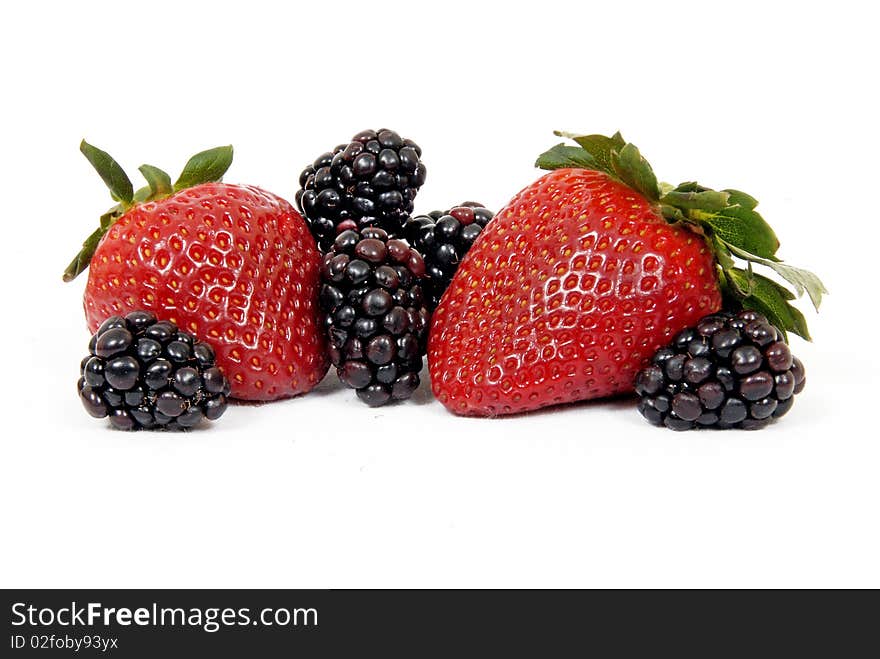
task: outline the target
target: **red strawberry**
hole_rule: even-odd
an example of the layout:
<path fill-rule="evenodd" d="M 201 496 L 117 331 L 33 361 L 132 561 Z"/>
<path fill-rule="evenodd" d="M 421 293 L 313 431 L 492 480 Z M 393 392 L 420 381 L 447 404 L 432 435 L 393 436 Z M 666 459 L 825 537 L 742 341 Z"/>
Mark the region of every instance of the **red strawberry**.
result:
<path fill-rule="evenodd" d="M 92 332 L 107 317 L 138 309 L 152 310 L 160 319 L 169 319 L 214 347 L 218 364 L 230 380 L 232 397 L 250 400 L 271 400 L 307 392 L 321 380 L 328 367 L 317 302 L 320 257 L 313 239 L 302 217 L 288 202 L 258 188 L 217 182 L 231 163 L 232 147 L 223 147 L 194 155 L 173 187 L 167 174 L 149 165 L 141 169 L 151 186 L 134 193 L 129 179 L 109 155 L 83 142 L 81 149 L 105 180 L 119 204 L 101 219 L 101 227 L 87 241 L 64 275 L 68 281 L 90 266 L 84 301 L 87 323 Z"/>
<path fill-rule="evenodd" d="M 489 416 L 521 412 L 560 403 L 632 392 L 634 377 L 646 360 L 674 334 L 722 306 L 722 292 L 733 302 L 767 313 L 778 326 L 807 336 L 802 315 L 786 302 L 792 295 L 773 281 L 733 266 L 733 255 L 775 267 L 790 280 L 814 276 L 774 261 L 778 240 L 754 208 L 757 201 L 734 190 L 718 192 L 690 183 L 674 188 L 658 185 L 650 168 L 635 147 L 617 136 L 577 136 L 578 147 L 559 145 L 539 158 L 538 166 L 554 170 L 523 190 L 491 221 L 466 256 L 433 317 L 428 354 L 433 393 L 446 407 L 457 414 Z M 816 305 L 823 289 L 817 278 L 810 291 Z"/>

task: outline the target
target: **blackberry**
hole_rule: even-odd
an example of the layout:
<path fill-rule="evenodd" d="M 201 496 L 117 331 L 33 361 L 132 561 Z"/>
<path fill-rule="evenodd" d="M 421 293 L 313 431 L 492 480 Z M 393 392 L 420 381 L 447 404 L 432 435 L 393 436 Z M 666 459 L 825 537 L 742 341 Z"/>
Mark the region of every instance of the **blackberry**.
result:
<path fill-rule="evenodd" d="M 81 361 L 81 376 L 78 383 L 79 396 L 88 413 L 95 418 L 109 417 L 113 426 L 121 430 L 149 429 L 183 429 L 193 427 L 204 419 L 215 420 L 225 412 L 230 387 L 227 379 L 216 365 L 214 352 L 208 344 L 198 341 L 169 321 L 159 321 L 152 312 L 134 311 L 124 317 L 112 316 L 104 321 L 90 341 L 89 355 Z"/>
<path fill-rule="evenodd" d="M 410 219 L 404 224 L 404 235 L 413 247 L 423 255 L 425 262 L 428 279 L 426 290 L 429 306 L 432 311 L 436 308 L 442 295 L 450 283 L 461 261 L 483 229 L 493 217 L 493 213 L 477 202 L 465 202 L 447 211 L 435 211 L 427 215 L 417 216 Z"/>
<path fill-rule="evenodd" d="M 297 192 L 296 201 L 308 224 L 320 250 L 327 252 L 340 231 L 375 226 L 383 229 L 393 237 L 399 236 L 403 224 L 412 212 L 415 197 L 426 178 L 426 168 L 420 159 L 422 151 L 416 143 L 389 129 L 363 131 L 354 136 L 350 143 L 337 146 L 333 151 L 323 154 L 301 172 L 299 181 L 301 189 Z"/>
<path fill-rule="evenodd" d="M 357 390 L 358 397 L 370 406 L 381 406 L 393 399 L 408 399 L 420 384 L 419 374 L 426 348 L 429 315 L 421 286 L 426 269 L 421 255 L 402 239 L 390 239 L 386 231 L 378 228 L 366 228 L 360 231 L 346 230 L 339 234 L 322 262 L 320 300 L 329 346 L 330 358 L 342 383 Z"/>
<path fill-rule="evenodd" d="M 638 373 L 635 384 L 636 393 L 640 396 L 638 408 L 642 415 L 652 423 L 676 430 L 704 427 L 758 429 L 787 413 L 792 406 L 794 397 L 805 385 L 804 365 L 791 354 L 781 332 L 755 311 L 747 310 L 736 314 L 720 312 L 703 317 L 695 327 L 682 330 L 669 345 L 655 352 L 651 364 Z"/>

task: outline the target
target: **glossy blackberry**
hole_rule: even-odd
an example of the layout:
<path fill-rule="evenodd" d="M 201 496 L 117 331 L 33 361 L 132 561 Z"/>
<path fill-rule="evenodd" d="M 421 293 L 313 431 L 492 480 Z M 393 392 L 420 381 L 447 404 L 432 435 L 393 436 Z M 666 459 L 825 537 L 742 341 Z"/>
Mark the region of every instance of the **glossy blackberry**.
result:
<path fill-rule="evenodd" d="M 419 374 L 426 349 L 429 316 L 421 286 L 425 273 L 424 262 L 420 254 L 401 239 L 390 239 L 384 229 L 366 228 L 360 231 L 347 230 L 339 234 L 322 262 L 320 301 L 329 343 L 330 357 L 342 382 L 357 390 L 358 397 L 370 406 L 380 406 L 390 401 L 408 399 L 420 384 Z"/>
<path fill-rule="evenodd" d="M 412 212 L 415 197 L 426 178 L 426 167 L 421 161 L 421 148 L 414 142 L 389 129 L 363 131 L 354 136 L 350 143 L 337 146 L 333 151 L 323 154 L 301 172 L 299 181 L 301 189 L 297 192 L 296 201 L 308 224 L 321 252 L 328 252 L 340 231 L 375 226 L 383 229 L 393 237 L 399 236 L 403 224 Z"/>
<path fill-rule="evenodd" d="M 134 311 L 124 317 L 112 316 L 103 322 L 89 343 L 89 355 L 82 360 L 78 391 L 84 407 L 91 416 L 98 418 L 109 417 L 114 427 L 125 430 L 146 429 L 185 429 L 195 426 L 204 419 L 217 420 L 226 409 L 229 384 L 222 372 L 215 364 L 215 354 L 208 344 L 197 341 L 170 321 L 159 321 L 152 312 Z"/>
<path fill-rule="evenodd" d="M 669 345 L 656 351 L 651 364 L 638 373 L 634 387 L 640 398 L 638 409 L 651 423 L 679 430 L 703 427 L 757 429 L 784 415 L 792 406 L 794 397 L 805 385 L 804 365 L 793 356 L 780 331 L 771 325 L 764 316 L 748 309 L 737 314 L 719 312 L 702 318 L 695 327 L 682 330 Z"/>
<path fill-rule="evenodd" d="M 462 259 L 493 216 L 492 212 L 476 202 L 465 202 L 447 211 L 437 211 L 409 219 L 404 226 L 404 235 L 413 247 L 424 256 L 428 280 L 425 287 L 428 299 L 428 306 L 433 311 L 437 306 L 442 295 L 448 287 Z"/>

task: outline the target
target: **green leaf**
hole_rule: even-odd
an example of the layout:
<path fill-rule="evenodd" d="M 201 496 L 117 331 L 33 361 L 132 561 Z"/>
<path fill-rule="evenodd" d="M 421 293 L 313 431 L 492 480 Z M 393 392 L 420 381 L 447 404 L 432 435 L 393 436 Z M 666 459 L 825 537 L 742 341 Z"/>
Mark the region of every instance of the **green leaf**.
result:
<path fill-rule="evenodd" d="M 599 170 L 600 168 L 597 162 L 590 154 L 580 147 L 569 146 L 564 144 L 558 144 L 540 155 L 536 162 L 536 166 L 542 169 L 549 170 L 564 168 L 582 168 L 594 170 Z"/>
<path fill-rule="evenodd" d="M 660 199 L 660 187 L 652 169 L 633 144 L 625 143 L 619 131 L 611 137 L 600 135 L 580 135 L 555 130 L 556 135 L 570 138 L 578 143 L 579 148 L 560 144 L 539 156 L 535 166 L 545 169 L 556 169 L 566 167 L 576 167 L 601 171 L 608 174 L 624 183 L 654 202 Z"/>
<path fill-rule="evenodd" d="M 821 301 L 822 295 L 828 293 L 828 291 L 818 276 L 807 270 L 798 268 L 779 262 L 768 262 L 764 264 L 771 268 L 787 281 L 793 285 L 798 296 L 800 296 L 806 291 L 815 309 L 818 311 Z"/>
<path fill-rule="evenodd" d="M 122 215 L 124 211 L 121 205 L 117 205 L 101 216 L 99 222 L 100 229 L 105 232 L 109 229 L 112 224 Z"/>
<path fill-rule="evenodd" d="M 615 174 L 614 164 L 617 154 L 625 145 L 620 133 L 616 133 L 614 137 L 609 137 L 601 135 L 579 135 L 558 131 L 553 131 L 556 135 L 570 138 L 576 142 L 594 158 L 600 170 L 610 174 Z"/>
<path fill-rule="evenodd" d="M 679 208 L 666 204 L 662 204 L 660 208 L 663 216 L 669 223 L 673 224 L 683 222 L 689 222 L 692 224 L 696 224 L 687 218 Z"/>
<path fill-rule="evenodd" d="M 730 252 L 726 245 L 715 236 L 712 236 L 712 245 L 716 260 L 723 270 L 726 270 L 734 266 L 734 262 Z"/>
<path fill-rule="evenodd" d="M 187 162 L 180 176 L 173 186 L 174 192 L 204 183 L 220 181 L 231 164 L 233 156 L 233 147 L 229 145 L 206 150 L 195 155 Z"/>
<path fill-rule="evenodd" d="M 779 246 L 778 239 L 770 226 L 754 208 L 757 204 L 756 200 L 743 192 L 735 190 L 716 191 L 694 182 L 684 182 L 661 198 L 661 204 L 675 207 L 683 211 L 688 218 L 702 224 L 726 242 L 764 258 L 775 260 L 775 254 Z"/>
<path fill-rule="evenodd" d="M 795 294 L 785 287 L 777 282 L 757 273 L 752 272 L 753 276 L 767 282 L 767 284 L 775 287 L 779 293 L 785 300 L 790 301 L 796 298 Z"/>
<path fill-rule="evenodd" d="M 758 204 L 757 200 L 744 192 L 732 189 L 726 189 L 722 191 L 728 193 L 729 197 L 729 201 L 731 205 L 738 205 L 748 209 L 754 209 Z"/>
<path fill-rule="evenodd" d="M 748 277 L 752 286 L 759 286 L 760 288 L 769 287 L 775 288 L 779 294 L 784 300 L 789 301 L 795 299 L 795 295 L 789 290 L 777 282 L 762 275 L 754 272 L 750 269 L 745 271 L 735 268 L 732 269 L 736 272 L 744 272 Z"/>
<path fill-rule="evenodd" d="M 64 271 L 62 279 L 65 283 L 71 281 L 88 268 L 91 258 L 95 251 L 105 231 L 100 228 L 97 229 L 84 241 L 81 249 Z"/>
<path fill-rule="evenodd" d="M 695 210 L 690 216 L 711 228 L 714 233 L 727 244 L 766 259 L 773 259 L 779 245 L 778 239 L 773 231 L 760 214 L 753 210 L 740 206 L 730 206 L 718 211 L 712 211 Z"/>
<path fill-rule="evenodd" d="M 92 257 L 101 239 L 107 232 L 112 224 L 124 214 L 125 210 L 121 204 L 118 204 L 100 217 L 99 228 L 92 232 L 86 240 L 84 241 L 80 250 L 67 267 L 64 272 L 62 278 L 65 283 L 71 281 L 88 268 Z"/>
<path fill-rule="evenodd" d="M 710 212 L 723 210 L 729 206 L 729 194 L 712 190 L 702 191 L 685 191 L 673 190 L 662 197 L 661 203 L 671 205 L 683 210 L 702 210 Z"/>
<path fill-rule="evenodd" d="M 148 183 L 151 192 L 150 197 L 152 199 L 168 196 L 173 192 L 173 189 L 170 177 L 166 172 L 152 165 L 144 164 L 138 168 Z"/>
<path fill-rule="evenodd" d="M 120 165 L 106 152 L 93 146 L 82 140 L 79 149 L 92 165 L 109 189 L 114 200 L 118 201 L 126 205 L 131 205 L 133 198 L 133 187 L 131 182 Z"/>
<path fill-rule="evenodd" d="M 614 163 L 614 170 L 625 183 L 652 201 L 658 201 L 660 197 L 659 187 L 655 174 L 645 158 L 640 153 L 637 147 L 631 143 L 627 143 L 620 151 Z"/>
<path fill-rule="evenodd" d="M 731 243 L 726 243 L 729 249 L 737 256 L 751 262 L 764 265 L 772 269 L 783 278 L 794 286 L 798 298 L 806 292 L 810 298 L 814 308 L 818 311 L 821 301 L 822 295 L 828 293 L 828 291 L 818 276 L 807 270 L 798 268 L 773 260 L 765 259 L 741 249 Z"/>
<path fill-rule="evenodd" d="M 151 188 L 148 186 L 144 186 L 135 191 L 133 199 L 134 203 L 142 203 L 150 199 L 152 192 Z"/>
<path fill-rule="evenodd" d="M 805 319 L 799 310 L 789 304 L 790 293 L 773 281 L 758 274 L 735 268 L 726 271 L 727 279 L 733 282 L 739 291 L 749 291 L 743 295 L 741 302 L 744 307 L 758 311 L 766 316 L 769 321 L 784 331 L 790 331 L 807 340 L 810 338 Z"/>
<path fill-rule="evenodd" d="M 789 304 L 787 307 L 792 317 L 792 326 L 787 329 L 808 342 L 813 340 L 809 332 L 806 320 L 801 311 L 797 308 Z"/>
<path fill-rule="evenodd" d="M 745 297 L 751 295 L 753 290 L 753 283 L 747 271 L 733 267 L 727 267 L 724 271 L 729 282 L 733 285 L 734 289 L 740 296 Z"/>
<path fill-rule="evenodd" d="M 711 189 L 703 186 L 694 181 L 695 182 L 684 182 L 680 184 L 676 187 L 674 189 L 675 192 L 702 192 L 711 191 Z"/>

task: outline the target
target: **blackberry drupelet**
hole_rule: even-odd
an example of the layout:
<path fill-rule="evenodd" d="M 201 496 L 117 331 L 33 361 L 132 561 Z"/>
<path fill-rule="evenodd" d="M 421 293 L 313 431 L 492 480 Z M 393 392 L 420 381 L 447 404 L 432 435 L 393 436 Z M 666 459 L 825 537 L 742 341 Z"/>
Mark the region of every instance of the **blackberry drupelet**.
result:
<path fill-rule="evenodd" d="M 428 306 L 432 311 L 436 308 L 443 293 L 449 285 L 461 261 L 483 229 L 493 217 L 493 213 L 477 202 L 465 202 L 447 211 L 435 211 L 426 215 L 413 217 L 404 224 L 404 235 L 413 247 L 422 254 L 425 262 L 428 281 L 425 287 L 428 299 Z"/>
<path fill-rule="evenodd" d="M 185 429 L 195 426 L 204 419 L 215 420 L 226 410 L 230 384 L 215 363 L 214 352 L 208 344 L 198 341 L 169 321 L 159 321 L 152 312 L 134 311 L 124 317 L 112 316 L 104 321 L 90 341 L 89 354 L 82 362 L 78 390 L 82 403 L 89 414 L 97 419 L 109 416 L 112 425 L 121 430 L 150 429 Z"/>
<path fill-rule="evenodd" d="M 737 314 L 720 312 L 706 316 L 695 327 L 682 330 L 669 345 L 656 351 L 651 364 L 638 373 L 634 387 L 640 398 L 638 409 L 651 423 L 677 430 L 703 427 L 757 429 L 786 414 L 792 406 L 794 397 L 805 385 L 804 365 L 792 355 L 779 330 L 771 325 L 764 316 L 748 309 Z"/>
<path fill-rule="evenodd" d="M 421 286 L 425 271 L 423 257 L 402 239 L 390 239 L 386 231 L 378 228 L 366 228 L 360 231 L 346 230 L 339 234 L 322 262 L 320 301 L 329 342 L 329 353 L 341 381 L 357 391 L 358 397 L 370 406 L 380 406 L 390 401 L 408 399 L 420 384 L 419 376 L 426 348 L 429 316 Z"/>
<path fill-rule="evenodd" d="M 301 189 L 297 192 L 296 201 L 308 224 L 320 250 L 325 253 L 330 249 L 338 233 L 343 230 L 376 226 L 383 229 L 393 237 L 399 236 L 403 224 L 412 212 L 415 197 L 426 178 L 426 167 L 421 161 L 421 148 L 414 142 L 389 129 L 363 131 L 354 136 L 350 143 L 337 146 L 334 151 L 323 154 L 301 172 L 299 181 Z"/>

